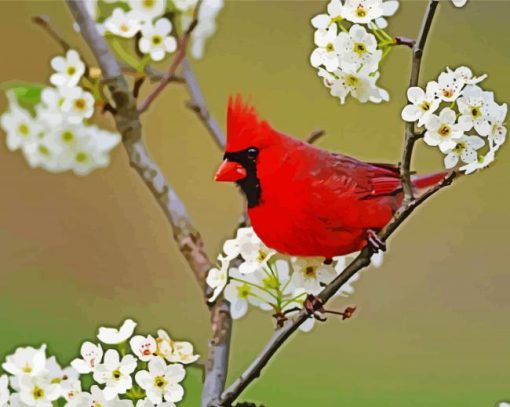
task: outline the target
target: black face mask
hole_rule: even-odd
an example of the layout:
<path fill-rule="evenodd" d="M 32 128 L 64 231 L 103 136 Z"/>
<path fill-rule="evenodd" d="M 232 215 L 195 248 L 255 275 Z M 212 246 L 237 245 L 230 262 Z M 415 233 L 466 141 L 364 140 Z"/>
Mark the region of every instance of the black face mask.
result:
<path fill-rule="evenodd" d="M 247 176 L 241 180 L 235 182 L 241 189 L 246 197 L 249 209 L 256 206 L 260 203 L 261 193 L 261 189 L 260 182 L 257 176 L 256 160 L 259 152 L 258 148 L 252 147 L 247 148 L 247 149 L 236 152 L 224 153 L 224 159 L 239 163 L 246 170 Z"/>

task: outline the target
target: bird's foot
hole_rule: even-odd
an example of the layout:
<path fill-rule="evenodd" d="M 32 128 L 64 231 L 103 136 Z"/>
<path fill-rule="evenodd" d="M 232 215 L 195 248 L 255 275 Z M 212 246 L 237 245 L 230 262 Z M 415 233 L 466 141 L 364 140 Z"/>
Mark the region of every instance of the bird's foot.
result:
<path fill-rule="evenodd" d="M 368 230 L 367 231 L 367 239 L 368 243 L 375 253 L 381 251 L 385 252 L 387 247 L 386 242 L 382 240 L 374 230 L 370 229 Z"/>
<path fill-rule="evenodd" d="M 306 310 L 309 315 L 320 321 L 324 321 L 327 319 L 319 313 L 321 313 L 324 311 L 323 308 L 323 301 L 318 297 L 314 295 L 309 294 L 305 300 L 303 304 L 304 309 Z"/>

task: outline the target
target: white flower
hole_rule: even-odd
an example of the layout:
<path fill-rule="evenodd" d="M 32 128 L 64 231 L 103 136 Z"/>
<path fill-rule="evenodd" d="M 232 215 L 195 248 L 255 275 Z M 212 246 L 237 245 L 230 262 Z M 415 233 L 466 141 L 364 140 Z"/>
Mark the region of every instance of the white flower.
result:
<path fill-rule="evenodd" d="M 470 163 L 460 168 L 460 170 L 465 172 L 466 175 L 470 174 L 479 170 L 485 168 L 491 164 L 495 159 L 495 150 L 490 150 L 484 155 L 479 155 L 477 160 Z"/>
<path fill-rule="evenodd" d="M 345 103 L 345 99 L 349 94 L 363 103 L 370 101 L 378 102 L 382 99 L 387 101 L 388 95 L 384 91 L 376 86 L 376 80 L 380 77 L 378 73 L 372 76 L 362 72 L 358 73 L 351 73 L 343 71 L 337 71 L 336 74 L 338 78 L 334 80 L 330 88 L 331 95 L 338 97 L 341 103 Z"/>
<path fill-rule="evenodd" d="M 73 399 L 79 394 L 82 392 L 81 384 L 80 380 L 76 379 L 66 379 L 60 383 L 60 394 L 68 401 L 69 401 Z"/>
<path fill-rule="evenodd" d="M 81 384 L 79 380 L 79 372 L 72 367 L 67 367 L 63 369 L 57 361 L 55 356 L 52 356 L 46 360 L 46 375 L 50 382 L 58 385 L 59 396 L 64 397 L 68 400 L 73 397 L 81 390 Z"/>
<path fill-rule="evenodd" d="M 93 372 L 101 362 L 103 354 L 103 351 L 101 345 L 96 345 L 90 342 L 86 341 L 81 346 L 80 352 L 82 359 L 77 358 L 72 361 L 71 364 L 72 367 L 81 374 L 85 374 Z"/>
<path fill-rule="evenodd" d="M 83 120 L 92 117 L 94 110 L 94 98 L 91 93 L 88 92 L 79 87 L 67 87 L 60 90 L 63 98 L 61 109 L 65 114 L 67 119 L 70 123 L 77 124 L 82 123 Z"/>
<path fill-rule="evenodd" d="M 41 167 L 51 172 L 61 172 L 62 170 L 59 165 L 58 158 L 62 148 L 50 137 L 44 133 L 40 133 L 40 136 L 27 143 L 23 147 L 23 153 L 30 167 L 33 168 Z"/>
<path fill-rule="evenodd" d="M 38 121 L 48 127 L 54 127 L 62 124 L 66 120 L 66 116 L 63 112 L 61 107 L 65 98 L 57 88 L 48 87 L 41 92 L 41 102 L 36 106 L 37 118 Z"/>
<path fill-rule="evenodd" d="M 167 18 L 161 18 L 153 25 L 150 23 L 146 23 L 142 28 L 142 36 L 139 41 L 139 48 L 142 53 L 149 54 L 154 61 L 160 61 L 165 57 L 166 53 L 174 52 L 177 48 L 177 43 L 174 37 L 169 35 L 172 29 L 172 24 Z"/>
<path fill-rule="evenodd" d="M 46 376 L 30 376 L 24 375 L 19 378 L 20 391 L 19 395 L 21 402 L 22 402 L 29 406 L 44 407 L 52 407 L 52 401 L 56 400 L 59 396 L 59 388 L 58 384 L 52 383 Z"/>
<path fill-rule="evenodd" d="M 136 406 L 137 407 L 154 407 L 157 405 L 151 401 L 147 398 L 146 399 L 140 400 L 137 401 Z M 172 402 L 164 402 L 162 403 L 158 403 L 157 406 L 160 407 L 176 407 L 176 404 Z"/>
<path fill-rule="evenodd" d="M 168 360 L 172 356 L 173 348 L 173 342 L 166 331 L 161 328 L 158 332 L 158 336 L 156 339 L 156 343 L 157 347 L 156 352 L 157 355 L 165 358 Z"/>
<path fill-rule="evenodd" d="M 433 87 L 431 89 L 435 88 L 434 90 L 437 97 L 446 102 L 452 102 L 456 100 L 459 96 L 465 84 L 465 81 L 461 75 L 458 75 L 454 72 L 451 71 L 447 72 L 442 72 L 439 76 L 437 82 L 433 81 L 428 83 Z"/>
<path fill-rule="evenodd" d="M 377 49 L 377 41 L 374 35 L 367 33 L 364 27 L 355 24 L 350 27 L 349 33 L 341 32 L 338 36 L 336 43 L 336 48 L 340 55 L 340 65 L 341 69 L 353 72 L 358 72 L 360 68 L 370 73 L 377 69 L 380 60 L 382 55 L 382 51 Z"/>
<path fill-rule="evenodd" d="M 149 361 L 153 356 L 156 352 L 157 348 L 156 344 L 156 340 L 150 335 L 146 337 L 139 335 L 134 335 L 130 340 L 130 345 L 133 352 L 140 360 L 145 361 Z"/>
<path fill-rule="evenodd" d="M 507 104 L 499 105 L 494 103 L 489 110 L 488 115 L 491 127 L 488 137 L 492 148 L 496 150 L 505 142 L 507 130 L 505 126 L 505 122 L 507 114 Z"/>
<path fill-rule="evenodd" d="M 452 168 L 456 166 L 460 158 L 461 162 L 468 163 L 468 164 L 478 160 L 478 155 L 477 151 L 485 145 L 484 140 L 477 136 L 464 136 L 458 140 L 456 146 L 452 149 L 446 152 L 447 154 L 444 159 L 444 164 L 446 168 Z"/>
<path fill-rule="evenodd" d="M 112 15 L 105 20 L 104 25 L 105 29 L 113 34 L 126 38 L 132 38 L 135 34 L 139 32 L 142 26 L 142 19 L 140 15 L 137 11 L 133 10 L 126 12 L 121 8 L 117 8 L 113 11 Z"/>
<path fill-rule="evenodd" d="M 346 19 L 354 23 L 365 24 L 382 16 L 384 12 L 382 0 L 345 0 L 342 12 L 342 16 Z"/>
<path fill-rule="evenodd" d="M 216 29 L 216 18 L 219 12 L 224 7 L 224 0 L 202 0 L 202 2 L 198 14 L 198 23 L 191 35 L 191 39 L 190 50 L 191 54 L 194 58 L 199 59 L 203 57 L 204 51 L 205 41 L 215 33 Z M 183 25 L 188 26 L 191 22 L 190 18 L 186 24 L 183 17 Z"/>
<path fill-rule="evenodd" d="M 461 66 L 452 71 L 448 66 L 447 68 L 447 72 L 449 73 L 453 73 L 458 78 L 468 85 L 473 85 L 478 83 L 486 79 L 487 75 L 487 74 L 477 77 L 474 76 L 470 68 L 469 68 L 465 66 Z"/>
<path fill-rule="evenodd" d="M 314 40 L 317 47 L 310 56 L 310 62 L 312 66 L 317 67 L 323 65 L 330 72 L 334 71 L 338 68 L 340 63 L 339 54 L 337 48 L 337 27 L 335 23 L 326 30 L 319 30 L 315 32 Z"/>
<path fill-rule="evenodd" d="M 418 125 L 421 126 L 425 123 L 438 108 L 440 104 L 440 100 L 435 97 L 434 86 L 430 82 L 425 91 L 419 87 L 412 87 L 408 89 L 407 94 L 408 99 L 411 104 L 405 106 L 402 112 L 402 120 L 409 122 L 413 122 L 418 121 Z"/>
<path fill-rule="evenodd" d="M 375 23 L 378 27 L 383 29 L 387 27 L 389 25 L 384 17 L 389 17 L 394 15 L 397 11 L 399 7 L 399 2 L 396 0 L 385 0 L 382 4 L 383 14 L 382 12 L 382 17 L 377 18 L 375 19 Z"/>
<path fill-rule="evenodd" d="M 51 65 L 55 72 L 50 78 L 51 83 L 58 87 L 64 86 L 73 87 L 77 85 L 85 71 L 85 65 L 81 59 L 80 56 L 76 50 L 71 49 L 66 52 L 65 57 L 61 56 L 57 56 L 51 60 Z"/>
<path fill-rule="evenodd" d="M 208 301 L 211 302 L 215 301 L 218 296 L 220 295 L 227 283 L 228 275 L 228 271 L 230 264 L 229 259 L 220 255 L 218 258 L 221 264 L 221 268 L 214 267 L 209 270 L 207 274 L 206 281 L 207 285 L 214 290 L 211 296 Z"/>
<path fill-rule="evenodd" d="M 245 315 L 248 309 L 248 303 L 257 306 L 260 304 L 260 300 L 256 296 L 255 288 L 252 284 L 256 283 L 255 277 L 254 273 L 246 274 L 241 273 L 235 268 L 230 269 L 230 275 L 231 279 L 227 286 L 225 287 L 224 294 L 225 299 L 230 303 L 230 311 L 233 319 L 238 319 Z"/>
<path fill-rule="evenodd" d="M 131 319 L 126 319 L 123 323 L 119 329 L 115 328 L 107 327 L 100 327 L 97 337 L 100 341 L 106 344 L 117 344 L 121 343 L 125 341 L 132 336 L 135 328 L 137 324 Z"/>
<path fill-rule="evenodd" d="M 324 264 L 324 259 L 320 258 L 297 258 L 292 260 L 293 271 L 291 280 L 296 288 L 302 288 L 309 294 L 317 295 L 322 290 L 323 286 L 329 283 L 336 277 L 337 273 L 332 265 L 328 265 Z"/>
<path fill-rule="evenodd" d="M 188 364 L 192 363 L 199 359 L 200 355 L 194 354 L 193 346 L 190 342 L 182 341 L 177 341 L 172 343 L 172 352 L 167 359 L 170 362 Z"/>
<path fill-rule="evenodd" d="M 223 248 L 226 258 L 230 260 L 235 258 L 240 255 L 244 261 L 239 267 L 239 271 L 244 274 L 249 274 L 254 272 L 259 269 L 264 267 L 267 262 L 276 252 L 266 246 L 255 233 L 252 227 L 245 228 L 239 228 L 237 231 L 236 238 L 225 241 Z"/>
<path fill-rule="evenodd" d="M 494 97 L 492 92 L 483 91 L 481 88 L 475 85 L 469 85 L 464 88 L 461 96 L 457 101 L 462 120 L 463 120 L 470 125 L 470 130 L 473 126 L 480 136 L 488 136 L 491 130 L 491 125 L 489 121 L 489 112 L 494 102 Z"/>
<path fill-rule="evenodd" d="M 68 128 L 58 130 L 58 139 L 64 148 L 59 157 L 59 166 L 63 169 L 70 169 L 77 175 L 86 175 L 96 168 L 106 167 L 110 162 L 109 153 L 121 140 L 119 133 L 114 133 L 100 129 L 94 126 L 80 126 L 74 128 L 66 127 Z M 125 332 L 129 332 L 131 324 L 129 322 Z"/>
<path fill-rule="evenodd" d="M 135 376 L 136 382 L 146 391 L 148 399 L 155 404 L 159 404 L 163 401 L 176 402 L 182 400 L 184 393 L 184 389 L 178 384 L 185 378 L 185 371 L 183 366 L 179 364 L 166 365 L 165 360 L 158 356 L 149 361 L 148 370 L 142 370 L 137 372 Z"/>
<path fill-rule="evenodd" d="M 326 30 L 332 22 L 341 19 L 342 9 L 342 5 L 341 0 L 331 0 L 328 4 L 327 8 L 328 14 L 321 14 L 314 17 L 311 21 L 312 25 L 316 28 L 322 30 Z"/>
<path fill-rule="evenodd" d="M 107 384 L 103 390 L 106 400 L 112 400 L 119 394 L 124 394 L 128 389 L 132 387 L 132 382 L 131 373 L 133 373 L 137 366 L 137 362 L 133 355 L 129 354 L 120 359 L 119 354 L 116 350 L 108 349 L 105 354 L 103 363 L 96 367 L 93 376 L 95 381 L 100 384 Z"/>
<path fill-rule="evenodd" d="M 467 2 L 467 0 L 452 0 L 452 4 L 453 2 L 454 6 L 459 7 L 463 7 Z"/>
<path fill-rule="evenodd" d="M 0 124 L 2 128 L 6 133 L 6 142 L 9 150 L 14 151 L 18 149 L 38 137 L 42 130 L 41 126 L 37 121 L 33 119 L 29 112 L 19 106 L 17 102 L 16 97 L 12 91 L 8 91 L 7 95 L 9 103 L 9 110 L 2 115 L 0 119 Z"/>
<path fill-rule="evenodd" d="M 9 381 L 8 376 L 4 374 L 0 376 L 0 406 L 6 406 L 8 403 L 10 396 L 10 392 L 8 387 L 9 385 Z"/>
<path fill-rule="evenodd" d="M 15 376 L 36 376 L 45 370 L 46 362 L 46 345 L 44 344 L 38 349 L 29 346 L 27 347 L 21 347 L 17 348 L 14 354 L 6 356 L 5 361 L 2 365 L 2 370 Z"/>
<path fill-rule="evenodd" d="M 128 3 L 131 9 L 138 13 L 144 21 L 149 22 L 155 18 L 160 16 L 165 12 L 167 0 L 128 0 Z"/>
<path fill-rule="evenodd" d="M 117 396 L 111 400 L 106 400 L 104 393 L 97 385 L 93 385 L 90 392 L 82 392 L 78 394 L 67 403 L 67 407 L 91 407 L 89 406 L 98 407 L 133 407 L 133 402 L 130 400 L 119 400 Z"/>
<path fill-rule="evenodd" d="M 469 124 L 460 121 L 456 124 L 456 114 L 451 108 L 444 108 L 438 116 L 434 114 L 430 116 L 427 122 L 425 123 L 426 131 L 424 138 L 425 143 L 431 146 L 439 146 L 442 152 L 449 151 L 455 147 L 458 139 L 462 138 L 464 131 L 469 130 Z"/>

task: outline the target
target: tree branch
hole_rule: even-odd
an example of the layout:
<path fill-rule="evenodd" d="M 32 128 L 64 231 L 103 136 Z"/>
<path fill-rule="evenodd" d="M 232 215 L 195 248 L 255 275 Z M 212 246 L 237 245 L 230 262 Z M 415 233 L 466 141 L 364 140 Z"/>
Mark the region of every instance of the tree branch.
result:
<path fill-rule="evenodd" d="M 311 317 L 307 310 L 302 309 L 295 317 L 285 322 L 282 328 L 276 331 L 257 357 L 233 384 L 224 391 L 219 399 L 213 401 L 209 407 L 229 407 L 252 381 L 259 377 L 263 368 L 292 334 L 298 329 L 301 324 Z M 388 225 L 378 234 L 382 241 L 386 241 L 393 233 L 411 214 L 416 208 L 441 189 L 451 184 L 457 174 L 453 172 L 449 173 L 441 182 L 427 191 L 418 198 L 414 200 L 411 181 L 410 165 L 413 149 L 417 136 L 406 127 L 406 134 L 401 165 L 401 176 L 405 198 Z M 317 307 L 321 307 L 338 292 L 341 287 L 356 273 L 369 265 L 373 250 L 368 244 L 355 259 L 329 284 L 322 290 L 318 297 L 321 301 L 317 303 Z M 411 77 L 411 86 L 415 86 L 418 82 L 421 60 L 427 37 L 431 27 L 433 17 L 439 0 L 429 0 L 428 6 L 423 19 L 419 36 L 413 48 L 413 57 Z"/>
<path fill-rule="evenodd" d="M 409 87 L 417 86 L 418 84 L 422 58 L 428 36 L 439 0 L 429 0 L 427 6 L 422 22 L 419 34 L 413 48 L 413 53 L 411 73 Z M 400 172 L 404 193 L 404 201 L 411 201 L 413 198 L 413 189 L 411 181 L 411 173 L 410 169 L 413 150 L 416 139 L 418 138 L 414 131 L 414 123 L 406 123 L 405 132 L 405 141 L 400 164 Z"/>
<path fill-rule="evenodd" d="M 207 292 L 206 275 L 212 264 L 205 251 L 203 241 L 199 233 L 194 227 L 183 203 L 171 186 L 166 180 L 160 168 L 151 158 L 142 139 L 142 129 L 136 105 L 136 101 L 131 92 L 117 60 L 110 51 L 105 40 L 99 33 L 94 22 L 86 10 L 83 2 L 79 0 L 67 0 L 68 5 L 76 21 L 85 40 L 92 51 L 103 73 L 104 83 L 108 86 L 115 104 L 115 124 L 123 139 L 123 144 L 128 155 L 131 167 L 138 173 L 163 210 L 172 228 L 174 237 L 180 250 L 193 272 L 205 296 Z M 227 371 L 231 326 L 231 320 L 228 301 L 220 299 L 210 309 L 213 338 L 209 345 L 209 355 L 204 386 L 209 398 L 217 398 L 224 388 Z"/>
<path fill-rule="evenodd" d="M 201 2 L 199 1 L 195 7 L 194 17 L 189 27 L 181 38 L 177 38 L 178 45 L 176 54 L 174 56 L 166 76 L 162 78 L 160 82 L 141 104 L 138 109 L 139 114 L 145 112 L 176 74 L 177 69 L 186 57 L 187 45 L 192 32 L 198 23 L 197 17 Z"/>
<path fill-rule="evenodd" d="M 32 21 L 38 25 L 46 31 L 62 48 L 64 52 L 67 52 L 71 47 L 68 42 L 64 39 L 51 23 L 49 16 L 45 15 L 40 15 L 32 17 Z"/>
<path fill-rule="evenodd" d="M 219 148 L 223 150 L 226 142 L 225 136 L 214 117 L 210 115 L 203 95 L 187 58 L 184 58 L 182 62 L 182 73 L 188 90 L 192 100 L 188 103 L 188 107 L 195 112 L 213 138 Z"/>
<path fill-rule="evenodd" d="M 307 143 L 312 144 L 313 144 L 321 138 L 326 134 L 325 130 L 321 129 L 316 130 L 312 131 L 306 140 Z"/>

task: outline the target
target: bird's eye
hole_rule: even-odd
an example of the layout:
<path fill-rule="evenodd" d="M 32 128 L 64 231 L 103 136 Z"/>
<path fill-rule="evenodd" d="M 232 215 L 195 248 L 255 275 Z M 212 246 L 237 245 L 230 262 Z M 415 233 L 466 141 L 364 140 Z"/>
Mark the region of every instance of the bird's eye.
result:
<path fill-rule="evenodd" d="M 249 147 L 251 148 L 248 148 L 247 153 L 248 157 L 252 159 L 256 158 L 258 154 L 258 149 L 253 147 Z"/>

